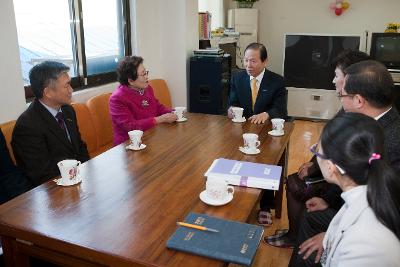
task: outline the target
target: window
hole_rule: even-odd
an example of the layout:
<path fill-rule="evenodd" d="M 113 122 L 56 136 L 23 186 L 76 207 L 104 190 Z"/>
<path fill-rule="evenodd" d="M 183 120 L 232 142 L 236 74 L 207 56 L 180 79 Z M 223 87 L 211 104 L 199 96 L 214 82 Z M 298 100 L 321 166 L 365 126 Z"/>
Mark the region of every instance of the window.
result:
<path fill-rule="evenodd" d="M 198 11 L 201 12 L 210 12 L 212 16 L 211 17 L 211 29 L 214 30 L 220 27 L 224 27 L 224 4 L 222 0 L 199 0 L 198 3 Z"/>
<path fill-rule="evenodd" d="M 123 56 L 131 53 L 130 38 L 129 0 L 82 0 L 14 0 L 14 6 L 16 18 L 22 73 L 25 87 L 26 97 L 33 96 L 29 87 L 29 71 L 34 65 L 47 60 L 53 60 L 61 62 L 69 66 L 72 79 L 72 84 L 75 89 L 102 84 L 116 80 L 115 70 L 118 60 Z"/>

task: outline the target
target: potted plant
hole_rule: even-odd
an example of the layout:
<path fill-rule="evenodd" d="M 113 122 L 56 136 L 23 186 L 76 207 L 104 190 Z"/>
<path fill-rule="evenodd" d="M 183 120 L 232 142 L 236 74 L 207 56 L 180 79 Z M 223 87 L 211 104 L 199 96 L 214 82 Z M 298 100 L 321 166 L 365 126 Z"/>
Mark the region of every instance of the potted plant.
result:
<path fill-rule="evenodd" d="M 252 8 L 254 3 L 255 2 L 259 0 L 235 0 L 237 3 L 237 8 Z"/>
<path fill-rule="evenodd" d="M 388 22 L 387 27 L 385 31 L 387 33 L 397 33 L 399 31 L 400 27 L 400 23 L 389 23 Z"/>

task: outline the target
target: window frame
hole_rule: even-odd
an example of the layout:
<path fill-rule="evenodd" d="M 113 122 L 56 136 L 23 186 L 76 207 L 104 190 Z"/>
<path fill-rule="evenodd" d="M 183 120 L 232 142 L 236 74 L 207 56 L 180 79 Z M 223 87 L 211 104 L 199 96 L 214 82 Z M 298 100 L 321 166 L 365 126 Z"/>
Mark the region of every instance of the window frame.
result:
<path fill-rule="evenodd" d="M 85 50 L 85 46 L 84 25 L 82 7 L 82 0 L 68 0 L 70 11 L 70 21 L 73 56 L 76 63 L 75 73 L 78 75 L 75 77 L 71 77 L 71 85 L 74 89 L 74 91 L 78 91 L 93 87 L 98 86 L 117 81 L 117 75 L 115 71 L 101 73 L 90 75 L 87 74 L 87 68 Z M 131 35 L 130 5 L 129 0 L 118 0 L 117 5 L 121 10 L 120 25 L 122 28 L 123 47 L 124 46 L 123 56 L 132 54 Z M 34 95 L 30 85 L 24 85 L 25 98 L 28 102 L 33 99 Z"/>

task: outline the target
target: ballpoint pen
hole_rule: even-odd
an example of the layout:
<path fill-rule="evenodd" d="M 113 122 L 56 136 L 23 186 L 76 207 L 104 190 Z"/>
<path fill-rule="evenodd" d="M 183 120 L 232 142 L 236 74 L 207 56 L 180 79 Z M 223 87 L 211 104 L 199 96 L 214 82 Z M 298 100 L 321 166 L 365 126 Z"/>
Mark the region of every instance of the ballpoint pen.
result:
<path fill-rule="evenodd" d="M 204 231 L 219 232 L 219 230 L 214 229 L 205 227 L 203 226 L 181 222 L 177 222 L 177 225 L 183 226 L 196 229 Z"/>

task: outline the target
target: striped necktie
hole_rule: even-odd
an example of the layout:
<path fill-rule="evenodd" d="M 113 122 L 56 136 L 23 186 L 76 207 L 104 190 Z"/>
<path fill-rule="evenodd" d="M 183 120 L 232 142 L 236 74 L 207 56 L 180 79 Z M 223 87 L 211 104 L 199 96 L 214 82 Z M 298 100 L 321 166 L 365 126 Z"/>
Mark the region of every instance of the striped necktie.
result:
<path fill-rule="evenodd" d="M 251 84 L 252 98 L 252 106 L 254 112 L 254 107 L 256 100 L 258 91 L 257 90 L 257 80 L 258 79 L 254 78 L 251 80 Z"/>
<path fill-rule="evenodd" d="M 58 112 L 55 117 L 56 117 L 57 121 L 59 125 L 62 130 L 66 131 L 66 129 L 64 121 L 64 117 L 62 112 Z"/>

